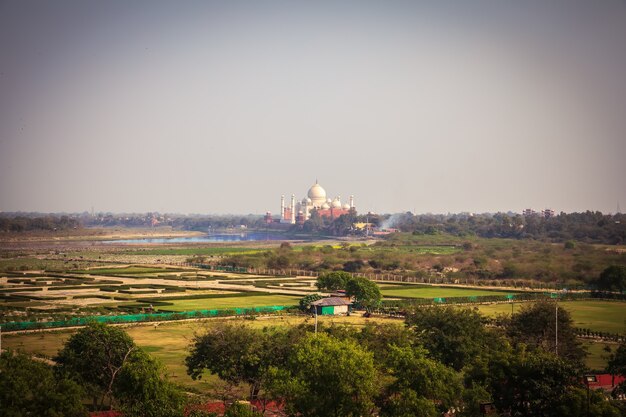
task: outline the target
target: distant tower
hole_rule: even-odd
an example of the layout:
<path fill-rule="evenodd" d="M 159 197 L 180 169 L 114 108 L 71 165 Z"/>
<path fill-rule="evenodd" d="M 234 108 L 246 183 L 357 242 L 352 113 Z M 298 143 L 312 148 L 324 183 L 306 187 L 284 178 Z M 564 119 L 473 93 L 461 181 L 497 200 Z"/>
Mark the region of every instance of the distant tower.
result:
<path fill-rule="evenodd" d="M 285 213 L 285 196 L 283 195 L 281 195 L 281 205 L 280 214 L 281 220 L 284 219 Z"/>
<path fill-rule="evenodd" d="M 295 194 L 292 194 L 291 199 L 291 223 L 294 224 L 295 224 L 296 220 L 295 205 Z"/>
<path fill-rule="evenodd" d="M 349 201 L 350 209 L 354 209 L 354 197 L 352 194 L 349 198 Z"/>

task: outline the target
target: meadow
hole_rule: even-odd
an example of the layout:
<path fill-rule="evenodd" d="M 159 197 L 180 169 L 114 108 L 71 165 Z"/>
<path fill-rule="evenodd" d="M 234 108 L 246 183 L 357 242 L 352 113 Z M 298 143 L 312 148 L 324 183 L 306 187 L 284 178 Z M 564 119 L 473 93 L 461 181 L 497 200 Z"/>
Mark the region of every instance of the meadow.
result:
<path fill-rule="evenodd" d="M 298 305 L 299 297 L 280 295 L 263 294 L 265 295 L 254 295 L 238 297 L 210 298 L 203 298 L 183 300 L 171 300 L 172 305 L 168 305 L 161 308 L 161 310 L 174 311 L 184 311 L 210 309 L 248 308 L 251 307 L 276 306 L 293 306 Z"/>
<path fill-rule="evenodd" d="M 381 285 L 381 292 L 384 297 L 413 298 L 460 297 L 464 297 L 490 295 L 506 295 L 512 292 L 485 290 L 479 289 L 429 286 L 407 285 L 408 286 Z"/>
<path fill-rule="evenodd" d="M 591 300 L 571 301 L 559 302 L 559 306 L 567 310 L 571 314 L 575 327 L 586 328 L 596 331 L 608 332 L 613 333 L 626 334 L 626 302 L 603 301 Z M 494 317 L 498 314 L 511 314 L 511 311 L 517 312 L 526 304 L 522 303 L 509 303 L 505 304 L 482 305 L 477 306 L 480 312 L 488 316 Z"/>

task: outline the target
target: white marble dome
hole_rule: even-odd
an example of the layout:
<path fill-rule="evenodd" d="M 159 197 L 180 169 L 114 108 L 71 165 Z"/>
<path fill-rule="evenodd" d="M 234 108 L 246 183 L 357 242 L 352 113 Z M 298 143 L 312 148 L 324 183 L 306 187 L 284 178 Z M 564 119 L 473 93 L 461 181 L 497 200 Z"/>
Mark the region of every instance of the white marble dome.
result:
<path fill-rule="evenodd" d="M 345 210 L 349 210 L 350 209 L 350 205 L 348 203 L 344 203 L 346 204 L 343 204 L 342 208 Z"/>
<path fill-rule="evenodd" d="M 317 206 L 321 206 L 326 200 L 326 191 L 316 182 L 309 190 L 307 195 L 313 205 Z"/>
<path fill-rule="evenodd" d="M 325 210 L 330 208 L 330 205 L 329 204 L 325 202 L 325 204 L 324 202 L 321 206 L 321 208 Z"/>
<path fill-rule="evenodd" d="M 331 206 L 332 208 L 336 208 L 337 209 L 341 208 L 341 203 L 339 199 L 340 198 L 336 198 L 332 201 Z"/>

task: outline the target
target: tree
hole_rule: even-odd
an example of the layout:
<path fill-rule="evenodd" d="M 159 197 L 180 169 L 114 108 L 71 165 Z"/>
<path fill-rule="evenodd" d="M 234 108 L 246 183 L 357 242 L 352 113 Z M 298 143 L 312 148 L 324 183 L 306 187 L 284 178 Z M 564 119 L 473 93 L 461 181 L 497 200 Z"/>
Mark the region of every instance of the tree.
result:
<path fill-rule="evenodd" d="M 380 290 L 377 284 L 363 277 L 355 277 L 348 280 L 346 287 L 346 295 L 355 299 L 356 303 L 368 309 L 378 306 L 382 298 Z"/>
<path fill-rule="evenodd" d="M 124 365 L 115 385 L 114 391 L 115 397 L 120 404 L 120 409 L 125 417 L 179 416 L 183 413 L 184 398 L 181 393 L 173 384 L 163 377 L 164 371 L 163 365 L 141 350 L 136 350 Z"/>
<path fill-rule="evenodd" d="M 607 370 L 612 376 L 618 375 L 626 377 L 626 344 L 622 343 L 618 347 L 615 351 L 610 354 L 609 359 L 607 365 Z M 622 382 L 618 388 L 618 391 L 622 393 L 626 393 L 626 382 Z"/>
<path fill-rule="evenodd" d="M 572 362 L 582 369 L 584 366 L 583 361 L 586 353 L 576 336 L 570 313 L 553 302 L 541 301 L 523 306 L 519 313 L 513 314 L 506 330 L 514 343 L 523 343 L 534 348 L 540 347 L 548 352 L 557 352 L 559 356 Z M 558 330 L 556 323 L 558 319 Z"/>
<path fill-rule="evenodd" d="M 447 306 L 439 307 L 417 308 L 407 314 L 406 324 L 413 329 L 418 339 L 427 350 L 437 359 L 446 365 L 459 370 L 488 353 L 488 345 L 496 340 L 496 335 L 485 328 L 482 317 L 476 310 L 463 309 Z"/>
<path fill-rule="evenodd" d="M 120 328 L 98 323 L 92 323 L 71 336 L 55 359 L 61 370 L 75 376 L 93 397 L 95 404 L 101 409 L 107 399 L 112 409 L 112 396 L 115 382 L 122 368 L 137 347 L 130 336 Z"/>
<path fill-rule="evenodd" d="M 305 415 L 311 417 L 323 417 L 336 416 L 355 417 L 371 415 L 374 407 L 373 399 L 378 390 L 378 373 L 374 365 L 373 355 L 362 348 L 353 340 L 339 340 L 323 333 L 309 334 L 296 344 L 285 366 L 272 368 L 270 386 L 271 391 L 276 398 L 284 399 L 287 411 L 294 415 Z"/>
<path fill-rule="evenodd" d="M 317 286 L 319 290 L 336 291 L 342 289 L 346 289 L 347 282 L 353 278 L 349 273 L 342 271 L 336 271 L 320 275 L 317 280 Z"/>
<path fill-rule="evenodd" d="M 391 346 L 389 366 L 392 375 L 396 380 L 389 386 L 381 407 L 381 416 L 437 416 L 453 407 L 460 405 L 462 399 L 463 387 L 460 374 L 439 362 L 427 357 L 428 352 L 422 348 L 402 348 Z"/>
<path fill-rule="evenodd" d="M 626 266 L 613 265 L 608 267 L 601 273 L 599 277 L 596 281 L 596 285 L 599 290 L 610 291 L 624 292 L 626 289 Z"/>
<path fill-rule="evenodd" d="M 489 363 L 488 383 L 495 405 L 500 413 L 510 413 L 510 415 L 541 416 L 560 416 L 557 405 L 563 403 L 565 397 L 571 388 L 577 384 L 577 370 L 564 359 L 542 349 L 528 350 L 522 345 L 516 349 L 505 353 Z"/>
<path fill-rule="evenodd" d="M 299 306 L 300 310 L 305 311 L 309 309 L 312 302 L 316 301 L 323 298 L 323 296 L 319 294 L 315 293 L 313 294 L 309 294 L 305 296 L 299 300 Z"/>
<path fill-rule="evenodd" d="M 584 387 L 571 387 L 561 398 L 559 402 L 553 405 L 550 414 L 556 416 L 581 417 L 593 416 L 610 417 L 623 417 L 624 413 L 620 411 L 619 403 L 610 401 L 602 390 L 591 390 L 588 392 Z"/>
<path fill-rule="evenodd" d="M 98 323 L 92 323 L 71 336 L 57 356 L 56 360 L 58 371 L 71 376 L 87 389 L 94 399 L 94 405 L 101 409 L 107 401 L 111 410 L 117 401 L 126 416 L 173 416 L 182 412 L 183 398 L 176 388 L 163 376 L 163 369 L 161 365 L 138 347 L 126 332 L 120 328 Z"/>
<path fill-rule="evenodd" d="M 28 415 L 48 417 L 64 416 L 69 417 L 80 417 L 87 416 L 87 412 L 81 401 L 83 392 L 81 387 L 61 373 L 55 374 L 50 366 L 41 362 L 33 360 L 25 354 L 9 350 L 0 354 L 0 415 L 10 417 L 28 416 Z"/>
<path fill-rule="evenodd" d="M 208 370 L 225 381 L 235 384 L 245 383 L 250 384 L 250 399 L 256 399 L 263 385 L 269 366 L 277 366 L 285 362 L 292 343 L 297 340 L 296 331 L 291 331 L 275 328 L 261 330 L 242 325 L 218 324 L 208 329 L 204 334 L 200 334 L 195 336 L 190 347 L 190 352 L 185 361 L 187 368 L 187 373 L 194 379 L 202 378 L 204 370 Z"/>

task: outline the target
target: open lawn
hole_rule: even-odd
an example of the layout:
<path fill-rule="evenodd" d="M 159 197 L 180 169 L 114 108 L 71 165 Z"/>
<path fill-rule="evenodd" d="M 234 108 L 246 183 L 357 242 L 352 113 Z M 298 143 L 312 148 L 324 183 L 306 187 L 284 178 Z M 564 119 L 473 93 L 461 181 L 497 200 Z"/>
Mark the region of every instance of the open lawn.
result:
<path fill-rule="evenodd" d="M 115 275 L 140 274 L 160 273 L 179 272 L 183 272 L 187 270 L 175 268 L 162 268 L 148 267 L 130 266 L 125 267 L 111 268 L 97 268 L 86 270 L 82 270 L 74 271 L 72 272 L 81 274 L 104 275 Z"/>
<path fill-rule="evenodd" d="M 587 328 L 596 331 L 601 331 L 615 333 L 626 334 L 626 302 L 619 302 L 595 300 L 588 301 L 568 301 L 558 303 L 561 307 L 569 311 L 576 327 Z M 498 314 L 510 314 L 513 307 L 514 312 L 519 311 L 525 303 L 513 303 L 513 306 L 509 304 L 482 305 L 478 307 L 481 312 L 489 316 L 494 316 Z"/>
<path fill-rule="evenodd" d="M 235 297 L 213 298 L 200 299 L 178 300 L 167 300 L 174 304 L 162 307 L 164 309 L 174 311 L 186 311 L 208 309 L 243 308 L 251 307 L 272 306 L 290 306 L 297 305 L 300 298 L 291 296 L 279 295 L 253 295 L 246 297 Z"/>
<path fill-rule="evenodd" d="M 479 289 L 470 289 L 443 287 L 427 286 L 389 286 L 383 285 L 381 288 L 381 293 L 386 297 L 420 298 L 453 297 L 478 296 L 489 295 L 504 295 L 509 294 L 512 292 L 483 290 Z"/>
<path fill-rule="evenodd" d="M 616 349 L 618 345 L 614 343 L 599 343 L 588 341 L 584 341 L 583 344 L 587 350 L 589 354 L 586 361 L 586 364 L 591 370 L 596 371 L 603 372 L 607 365 L 607 361 L 609 353 L 605 349 L 606 346 L 609 346 L 612 350 Z"/>

